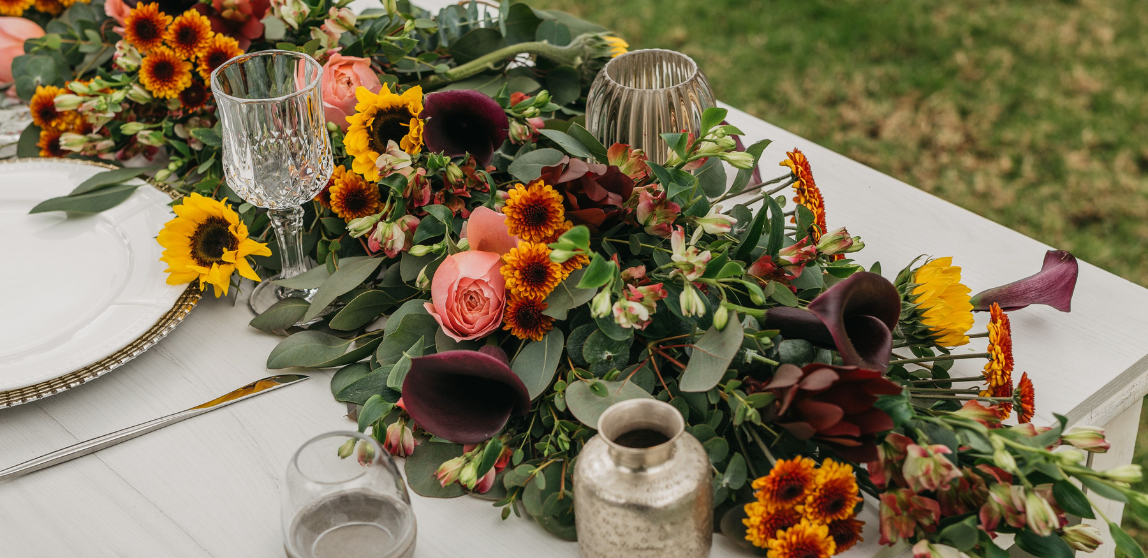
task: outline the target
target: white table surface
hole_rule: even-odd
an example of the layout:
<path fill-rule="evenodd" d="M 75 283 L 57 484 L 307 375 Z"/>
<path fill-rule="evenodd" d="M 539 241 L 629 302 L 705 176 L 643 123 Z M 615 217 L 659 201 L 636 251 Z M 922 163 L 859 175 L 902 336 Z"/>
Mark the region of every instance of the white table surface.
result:
<path fill-rule="evenodd" d="M 317 433 L 355 428 L 328 390 L 330 372 L 319 372 L 310 380 L 172 426 L 81 459 L 0 485 L 0 557 L 282 557 L 279 493 L 287 461 L 297 447 Z M 48 399 L 0 411 L 0 469 L 64 446 L 196 405 L 271 373 L 263 367 L 269 352 L 282 338 L 247 327 L 251 315 L 245 306 L 207 297 L 171 335 L 140 357 L 100 379 Z M 1142 397 L 1148 392 L 1148 290 L 1082 262 L 1072 313 L 1064 314 L 1047 307 L 1032 307 L 1012 314 L 1017 373 L 1028 371 L 1036 387 L 1038 425 L 1051 422 L 1053 412 L 1067 415 L 1072 423 L 1107 425 L 1115 450 L 1094 462 L 1105 467 L 1129 461 Z M 763 156 L 763 177 L 779 176 L 784 169 L 773 166 L 795 145 L 807 154 L 826 201 L 829 228 L 846 225 L 868 245 L 857 257 L 865 265 L 880 260 L 888 278 L 919 254 L 954 257 L 974 292 L 1037 272 L 1047 246 L 732 108 L 727 119 L 745 131 L 749 143 L 766 137 L 774 140 Z M 577 556 L 577 544 L 558 540 L 527 519 L 502 520 L 489 502 L 467 497 L 451 500 L 426 499 L 412 495 L 418 523 L 418 556 Z M 845 556 L 871 556 L 878 550 L 875 508 L 865 510 L 866 541 Z M 714 556 L 740 556 L 729 541 L 717 534 Z M 957 374 L 978 374 L 977 362 L 958 362 Z M 983 351 L 981 339 L 957 352 Z M 975 331 L 983 330 L 986 317 L 980 314 Z M 0 320 L 27 319 L 0 313 Z"/>

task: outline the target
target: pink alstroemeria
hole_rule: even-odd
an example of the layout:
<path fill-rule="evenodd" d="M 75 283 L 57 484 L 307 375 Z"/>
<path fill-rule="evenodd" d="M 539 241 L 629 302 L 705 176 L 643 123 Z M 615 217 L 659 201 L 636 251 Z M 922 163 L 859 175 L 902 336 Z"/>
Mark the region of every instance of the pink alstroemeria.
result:
<path fill-rule="evenodd" d="M 814 261 L 817 255 L 817 247 L 810 244 L 808 236 L 796 243 L 780 250 L 776 260 L 767 254 L 762 256 L 748 268 L 747 274 L 757 277 L 763 283 L 772 280 L 786 282 L 791 281 L 799 277 L 808 263 Z"/>
<path fill-rule="evenodd" d="M 675 274 L 679 273 L 685 277 L 687 281 L 693 282 L 705 273 L 706 265 L 711 259 L 710 251 L 699 251 L 697 247 L 691 244 L 687 246 L 684 229 L 680 226 L 676 226 L 671 236 L 671 242 L 672 252 L 671 259 L 676 267 Z"/>
<path fill-rule="evenodd" d="M 643 265 L 639 265 L 623 269 L 620 274 L 622 281 L 628 284 L 641 284 L 647 281 L 646 272 L 646 267 Z"/>
<path fill-rule="evenodd" d="M 441 464 L 435 472 L 435 476 L 439 481 L 441 486 L 445 487 L 458 480 L 460 474 L 463 468 L 467 465 L 469 461 L 466 455 L 453 458 Z"/>
<path fill-rule="evenodd" d="M 1006 312 L 1018 310 L 1032 304 L 1045 304 L 1063 312 L 1071 312 L 1071 302 L 1079 271 L 1077 259 L 1067 251 L 1054 250 L 1046 252 L 1041 271 L 1029 277 L 998 287 L 981 292 L 970 299 L 976 311 L 988 311 L 993 303 L 997 303 Z"/>
<path fill-rule="evenodd" d="M 681 207 L 677 204 L 667 200 L 666 193 L 659 185 L 653 184 L 645 187 L 635 188 L 638 200 L 635 209 L 635 219 L 638 225 L 644 227 L 645 233 L 664 238 L 671 236 L 672 225 L 681 212 Z"/>
<path fill-rule="evenodd" d="M 1091 426 L 1074 426 L 1061 435 L 1061 441 L 1079 449 L 1094 453 L 1105 453 L 1111 448 L 1110 444 L 1105 437 L 1105 432 L 1103 428 Z"/>
<path fill-rule="evenodd" d="M 891 431 L 885 438 L 882 444 L 877 447 L 878 460 L 867 463 L 867 469 L 873 483 L 879 488 L 885 489 L 888 485 L 902 487 L 907 486 L 902 472 L 902 465 L 907 455 L 907 448 L 914 443 L 909 437 Z"/>
<path fill-rule="evenodd" d="M 985 426 L 994 427 L 1000 424 L 1001 418 L 995 408 L 988 407 L 975 400 L 968 400 L 959 410 L 952 413 L 953 415 L 976 420 Z"/>
<path fill-rule="evenodd" d="M 407 201 L 407 208 L 409 212 L 419 215 L 425 215 L 425 210 L 420 208 L 430 204 L 432 199 L 432 186 L 430 181 L 426 176 L 426 168 L 419 168 L 407 175 L 408 181 L 406 188 L 404 189 L 403 196 Z"/>
<path fill-rule="evenodd" d="M 414 233 L 419 223 L 419 219 L 411 215 L 405 215 L 396 221 L 377 224 L 368 241 L 368 247 L 372 252 L 383 251 L 389 257 L 395 257 L 401 252 L 409 250 L 413 243 Z"/>
<path fill-rule="evenodd" d="M 912 548 L 914 558 L 970 558 L 967 554 L 956 548 L 947 545 L 939 544 L 934 544 L 926 539 L 917 542 Z"/>
<path fill-rule="evenodd" d="M 935 531 L 937 523 L 940 519 L 940 506 L 935 500 L 915 494 L 910 489 L 895 489 L 881 494 L 880 519 L 880 545 L 890 545 L 902 538 L 909 538 L 913 536 L 918 526 L 927 532 Z"/>
<path fill-rule="evenodd" d="M 412 160 L 409 154 L 403 151 L 393 140 L 389 140 L 387 146 L 387 150 L 376 159 L 376 166 L 379 172 L 380 177 L 385 177 L 397 172 L 408 178 L 413 170 L 411 167 Z"/>
<path fill-rule="evenodd" d="M 1094 526 L 1083 523 L 1064 527 L 1061 537 L 1071 547 L 1075 550 L 1086 552 L 1092 552 L 1096 550 L 1103 541 L 1103 536 L 1098 528 Z"/>
<path fill-rule="evenodd" d="M 1049 500 L 1052 496 L 1051 485 L 1040 485 L 1026 493 L 1025 512 L 1026 527 L 1039 536 L 1050 536 L 1055 530 L 1060 528 L 1059 514 Z"/>
<path fill-rule="evenodd" d="M 859 237 L 851 237 L 844 226 L 821 236 L 817 246 L 817 251 L 824 255 L 832 255 L 856 252 L 864 248 L 864 244 Z"/>
<path fill-rule="evenodd" d="M 980 526 L 990 534 L 994 532 L 1002 520 L 1009 526 L 1018 529 L 1023 528 L 1026 522 L 1025 513 L 1026 494 L 1024 486 L 1016 485 L 994 484 L 989 487 L 988 499 L 979 512 Z"/>
<path fill-rule="evenodd" d="M 640 302 L 623 299 L 616 300 L 612 308 L 614 318 L 616 323 L 623 328 L 644 329 L 652 320 L 649 309 Z"/>
<path fill-rule="evenodd" d="M 722 214 L 720 205 L 711 206 L 708 212 L 704 217 L 696 218 L 695 222 L 698 227 L 693 234 L 692 241 L 695 243 L 699 240 L 702 233 L 717 235 L 728 233 L 732 230 L 732 226 L 737 223 L 737 220 L 731 216 Z"/>
<path fill-rule="evenodd" d="M 633 149 L 628 144 L 614 143 L 607 151 L 608 164 L 616 167 L 634 181 L 638 181 L 647 177 L 649 173 L 648 158 L 641 149 Z"/>
<path fill-rule="evenodd" d="M 903 468 L 903 474 L 910 488 L 917 492 L 942 490 L 947 489 L 951 481 L 960 477 L 961 473 L 946 456 L 953 452 L 948 447 L 940 444 L 922 446 L 915 444 L 907 446 L 907 453 Z"/>
<path fill-rule="evenodd" d="M 415 441 L 413 433 L 404 420 L 401 419 L 387 426 L 385 440 L 383 446 L 387 452 L 397 457 L 406 457 L 413 454 L 415 447 Z"/>

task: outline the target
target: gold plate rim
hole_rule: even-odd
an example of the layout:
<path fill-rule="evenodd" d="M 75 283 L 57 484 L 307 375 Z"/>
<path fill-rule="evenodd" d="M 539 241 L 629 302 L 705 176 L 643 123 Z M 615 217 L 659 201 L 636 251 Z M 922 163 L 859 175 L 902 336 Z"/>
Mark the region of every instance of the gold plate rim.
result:
<path fill-rule="evenodd" d="M 8 408 L 43 399 L 83 384 L 102 376 L 135 358 L 167 336 L 190 312 L 201 298 L 201 292 L 193 282 L 187 287 L 169 310 L 143 334 L 109 355 L 93 363 L 59 377 L 22 388 L 0 392 L 0 409 Z M 46 158 L 15 158 L 1 161 L 0 165 L 33 162 L 53 162 L 101 167 L 111 170 L 122 168 L 110 164 L 76 159 Z M 148 177 L 141 177 L 145 182 L 174 199 L 181 197 L 180 193 L 166 184 L 158 183 Z"/>

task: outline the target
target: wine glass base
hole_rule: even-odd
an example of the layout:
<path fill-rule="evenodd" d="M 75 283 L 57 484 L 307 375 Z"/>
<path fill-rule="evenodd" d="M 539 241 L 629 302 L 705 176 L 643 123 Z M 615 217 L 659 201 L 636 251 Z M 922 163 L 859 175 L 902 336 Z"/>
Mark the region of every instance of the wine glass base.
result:
<path fill-rule="evenodd" d="M 252 291 L 248 300 L 248 306 L 255 315 L 261 314 L 279 301 L 292 296 L 305 299 L 311 301 L 317 289 L 303 290 L 290 289 L 273 284 L 273 281 L 282 278 L 277 275 L 261 281 Z"/>

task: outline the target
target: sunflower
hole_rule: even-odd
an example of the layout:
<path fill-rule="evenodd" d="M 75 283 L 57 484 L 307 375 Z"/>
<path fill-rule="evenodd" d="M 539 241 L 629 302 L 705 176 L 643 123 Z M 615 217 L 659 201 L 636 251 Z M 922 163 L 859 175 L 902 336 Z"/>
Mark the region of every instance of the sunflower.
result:
<path fill-rule="evenodd" d="M 790 528 L 779 536 L 768 543 L 768 558 L 828 558 L 834 555 L 836 547 L 834 540 L 829 534 L 829 529 L 825 524 L 813 523 L 804 518 L 800 523 Z"/>
<path fill-rule="evenodd" d="M 180 58 L 171 50 L 165 47 L 158 47 L 145 56 L 141 64 L 139 74 L 141 83 L 157 98 L 175 98 L 192 84 L 191 64 Z"/>
<path fill-rule="evenodd" d="M 604 40 L 608 46 L 609 53 L 611 58 L 614 58 L 620 55 L 628 52 L 628 47 L 630 46 L 626 41 L 619 37 L 610 35 L 606 35 Z"/>
<path fill-rule="evenodd" d="M 973 307 L 970 301 L 970 289 L 961 283 L 961 267 L 952 266 L 952 257 L 934 259 L 908 274 L 908 283 L 899 283 L 903 298 L 914 306 L 912 316 L 901 323 L 901 334 L 912 344 L 929 343 L 944 347 L 955 347 L 969 343 L 967 333 L 974 321 L 972 313 Z"/>
<path fill-rule="evenodd" d="M 988 325 L 989 337 L 989 343 L 988 350 L 990 357 L 983 370 L 983 374 L 990 389 L 1007 384 L 1011 387 L 1011 375 L 1014 365 L 1012 349 L 1011 328 L 1010 322 L 1008 317 L 997 303 L 993 303 L 990 308 L 990 321 Z"/>
<path fill-rule="evenodd" d="M 1018 384 L 1017 389 L 1019 393 L 1018 410 L 1018 423 L 1030 423 L 1035 413 L 1035 396 L 1033 384 L 1026 371 L 1022 376 Z"/>
<path fill-rule="evenodd" d="M 506 216 L 505 221 L 510 234 L 526 241 L 537 242 L 549 241 L 552 236 L 565 225 L 563 198 L 552 186 L 546 184 L 540 179 L 527 185 L 517 184 L 508 193 L 508 198 L 502 211 Z"/>
<path fill-rule="evenodd" d="M 64 131 L 54 128 L 45 128 L 41 130 L 37 145 L 40 149 L 40 157 L 64 158 L 70 153 L 63 149 L 60 143 L 60 138 Z"/>
<path fill-rule="evenodd" d="M 776 538 L 779 534 L 798 524 L 802 520 L 801 513 L 794 507 L 782 507 L 774 509 L 763 503 L 755 501 L 745 505 L 745 511 L 748 517 L 742 521 L 746 528 L 746 539 L 755 546 L 767 549 L 769 541 Z"/>
<path fill-rule="evenodd" d="M 166 223 L 156 239 L 165 250 L 160 260 L 168 264 L 167 284 L 184 284 L 198 279 L 202 291 L 207 283 L 213 285 L 216 297 L 227 294 L 233 272 L 238 271 L 241 276 L 256 281 L 260 280 L 247 260 L 247 256 L 271 256 L 271 251 L 266 245 L 248 238 L 247 228 L 228 204 L 193 193 L 172 208 L 178 217 Z"/>
<path fill-rule="evenodd" d="M 197 71 L 205 82 L 209 82 L 211 74 L 214 70 L 232 58 L 244 53 L 235 39 L 221 34 L 216 34 L 207 41 L 199 55 Z"/>
<path fill-rule="evenodd" d="M 509 331 L 518 338 L 540 341 L 547 332 L 553 329 L 553 319 L 543 314 L 548 305 L 540 299 L 523 298 L 512 294 L 507 298 L 504 317 L 504 329 Z"/>
<path fill-rule="evenodd" d="M 176 54 L 188 60 L 195 59 L 204 53 L 213 35 L 212 28 L 210 20 L 200 13 L 193 10 L 188 10 L 173 20 L 171 25 L 167 28 L 164 39 Z"/>
<path fill-rule="evenodd" d="M 507 291 L 518 297 L 541 300 L 546 298 L 562 279 L 562 266 L 550 260 L 550 250 L 545 244 L 523 241 L 504 256 L 505 263 L 501 268 L 501 272 L 506 282 Z"/>
<path fill-rule="evenodd" d="M 361 86 L 356 89 L 356 114 L 346 118 L 350 125 L 344 140 L 347 154 L 354 157 L 352 169 L 372 181 L 380 180 L 376 162 L 380 155 L 387 152 L 388 141 L 395 141 L 403 151 L 414 156 L 421 151 L 424 122 L 417 117 L 423 111 L 423 94 L 420 86 L 412 87 L 401 95 L 391 93 L 388 85 L 384 84 L 380 92 L 376 94 Z"/>
<path fill-rule="evenodd" d="M 124 37 L 127 42 L 143 52 L 159 47 L 163 42 L 165 31 L 172 23 L 172 18 L 159 10 L 158 4 L 153 3 L 149 4 L 139 4 L 129 12 L 124 21 Z"/>
<path fill-rule="evenodd" d="M 7 16 L 18 17 L 22 16 L 25 11 L 33 6 L 36 0 L 0 0 L 0 16 Z"/>
<path fill-rule="evenodd" d="M 787 152 L 788 158 L 778 165 L 788 167 L 795 177 L 794 189 L 795 193 L 794 202 L 803 205 L 812 212 L 815 218 L 815 226 L 812 232 L 812 240 L 815 244 L 827 229 L 823 197 L 813 178 L 810 165 L 806 157 L 799 149 L 795 148 L 792 152 Z"/>
<path fill-rule="evenodd" d="M 756 496 L 760 502 L 772 508 L 791 507 L 795 504 L 803 502 L 809 489 L 815 478 L 815 462 L 809 458 L 799 457 L 789 460 L 778 460 L 768 475 L 755 480 L 752 484 Z"/>
<path fill-rule="evenodd" d="M 193 78 L 190 85 L 181 91 L 178 96 L 181 106 L 186 110 L 193 111 L 203 107 L 207 101 L 210 95 L 210 91 L 202 81 Z"/>
<path fill-rule="evenodd" d="M 828 524 L 829 535 L 835 541 L 835 554 L 840 554 L 848 550 L 859 542 L 863 542 L 862 533 L 864 522 L 857 520 L 854 518 L 834 521 Z"/>
<path fill-rule="evenodd" d="M 333 173 L 333 182 L 330 188 L 330 206 L 337 216 L 343 218 L 348 222 L 354 219 L 373 215 L 380 210 L 380 198 L 378 187 L 373 183 L 369 183 L 356 173 L 347 171 L 341 164 Z"/>
<path fill-rule="evenodd" d="M 52 15 L 58 15 L 63 12 L 66 7 L 60 0 L 34 0 L 34 8 L 40 12 Z"/>
<path fill-rule="evenodd" d="M 55 106 L 55 98 L 71 91 L 50 85 L 38 86 L 29 104 L 32 120 L 39 127 L 43 129 L 56 129 L 62 131 L 66 130 L 72 126 L 77 114 L 71 111 L 58 111 Z"/>
<path fill-rule="evenodd" d="M 806 495 L 804 513 L 806 517 L 818 522 L 824 523 L 853 517 L 856 504 L 861 500 L 858 496 L 858 488 L 852 465 L 845 463 L 839 463 L 827 458 L 817 470 L 813 484 Z"/>

